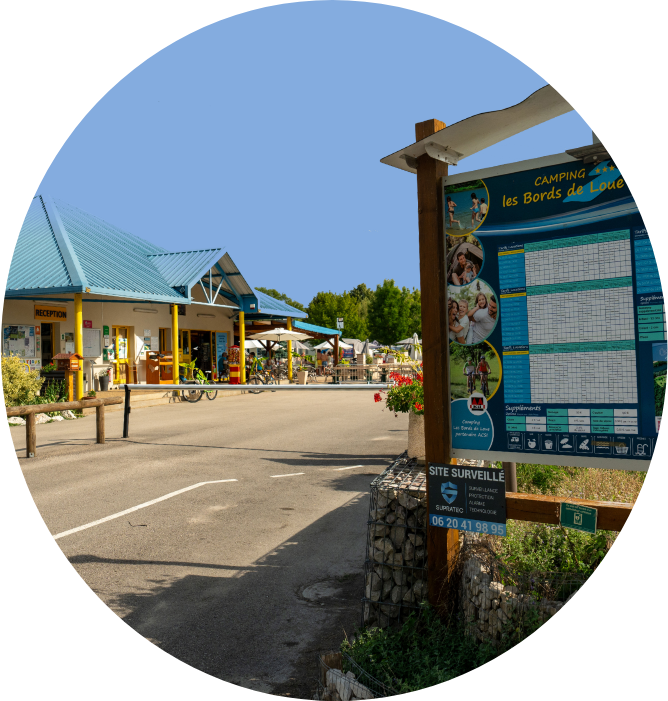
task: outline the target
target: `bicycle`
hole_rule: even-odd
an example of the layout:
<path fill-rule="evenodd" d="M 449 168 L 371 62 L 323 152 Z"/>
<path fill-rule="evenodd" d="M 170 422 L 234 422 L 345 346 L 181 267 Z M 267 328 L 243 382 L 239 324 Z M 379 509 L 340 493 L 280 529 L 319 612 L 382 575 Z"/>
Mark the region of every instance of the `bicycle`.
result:
<path fill-rule="evenodd" d="M 469 395 L 471 395 L 475 390 L 475 373 L 467 373 L 467 386 Z"/>
<path fill-rule="evenodd" d="M 260 369 L 248 379 L 247 385 L 252 385 L 256 387 L 260 385 L 266 385 L 279 384 L 273 374 L 265 369 Z M 254 394 L 258 394 L 266 390 L 258 389 L 249 389 L 248 391 Z"/>
<path fill-rule="evenodd" d="M 488 373 L 480 372 L 481 386 L 481 391 L 486 398 L 489 394 L 488 379 Z"/>
<path fill-rule="evenodd" d="M 217 396 L 217 390 L 206 390 L 186 389 L 182 391 L 182 397 L 187 401 L 191 403 L 196 403 L 201 399 L 203 394 L 206 394 L 208 400 L 214 400 Z M 190 380 L 183 376 L 179 377 L 180 384 L 191 385 L 211 385 L 204 373 L 199 368 L 193 368 L 194 372 L 196 369 L 196 377 Z M 206 375 L 210 375 L 210 371 L 206 371 Z"/>

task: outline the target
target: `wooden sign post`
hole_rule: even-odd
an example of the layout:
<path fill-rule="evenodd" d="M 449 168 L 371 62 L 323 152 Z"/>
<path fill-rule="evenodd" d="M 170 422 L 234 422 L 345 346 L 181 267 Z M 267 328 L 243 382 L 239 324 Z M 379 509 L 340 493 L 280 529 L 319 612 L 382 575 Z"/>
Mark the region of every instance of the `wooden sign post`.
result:
<path fill-rule="evenodd" d="M 449 387 L 449 332 L 447 296 L 444 201 L 440 179 L 448 175 L 448 165 L 425 154 L 417 158 L 417 180 L 422 328 L 425 407 L 425 463 L 449 463 L 451 459 L 451 415 Z M 450 564 L 456 556 L 459 548 L 459 531 L 427 524 L 428 580 L 428 599 L 433 606 L 440 603 Z M 415 125 L 417 142 L 447 127 L 443 122 L 433 119 Z M 427 468 L 427 484 L 429 481 L 429 472 Z"/>

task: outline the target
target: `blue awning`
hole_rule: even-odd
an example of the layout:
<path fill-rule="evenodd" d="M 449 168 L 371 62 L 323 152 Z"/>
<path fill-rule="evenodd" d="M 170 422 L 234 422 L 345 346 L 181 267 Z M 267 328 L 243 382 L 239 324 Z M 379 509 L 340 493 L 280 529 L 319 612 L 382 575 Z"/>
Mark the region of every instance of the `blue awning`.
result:
<path fill-rule="evenodd" d="M 307 323 L 300 321 L 295 321 L 293 324 L 293 328 L 298 328 L 303 330 L 307 332 L 312 332 L 324 335 L 331 336 L 340 336 L 342 332 L 339 330 L 330 329 Z"/>

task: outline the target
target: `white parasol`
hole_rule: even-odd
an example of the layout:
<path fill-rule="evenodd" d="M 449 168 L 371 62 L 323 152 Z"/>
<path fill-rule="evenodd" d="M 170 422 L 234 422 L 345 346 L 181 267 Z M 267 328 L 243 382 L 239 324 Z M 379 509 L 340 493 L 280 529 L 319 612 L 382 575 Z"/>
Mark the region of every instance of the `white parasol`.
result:
<path fill-rule="evenodd" d="M 290 330 L 283 328 L 277 328 L 251 335 L 247 338 L 264 341 L 277 341 L 275 342 L 285 341 L 304 340 L 312 337 L 307 334 L 305 334 L 298 331 Z"/>

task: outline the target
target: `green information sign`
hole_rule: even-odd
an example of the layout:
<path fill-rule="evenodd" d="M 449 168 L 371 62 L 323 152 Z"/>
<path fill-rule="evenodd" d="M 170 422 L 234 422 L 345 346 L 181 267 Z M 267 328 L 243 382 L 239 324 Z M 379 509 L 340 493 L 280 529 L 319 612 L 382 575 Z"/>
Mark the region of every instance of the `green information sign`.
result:
<path fill-rule="evenodd" d="M 597 520 L 597 509 L 576 504 L 562 502 L 560 506 L 560 526 L 592 534 L 596 534 Z"/>
<path fill-rule="evenodd" d="M 109 326 L 105 326 L 107 325 L 103 326 L 103 335 L 105 336 L 109 336 Z"/>

